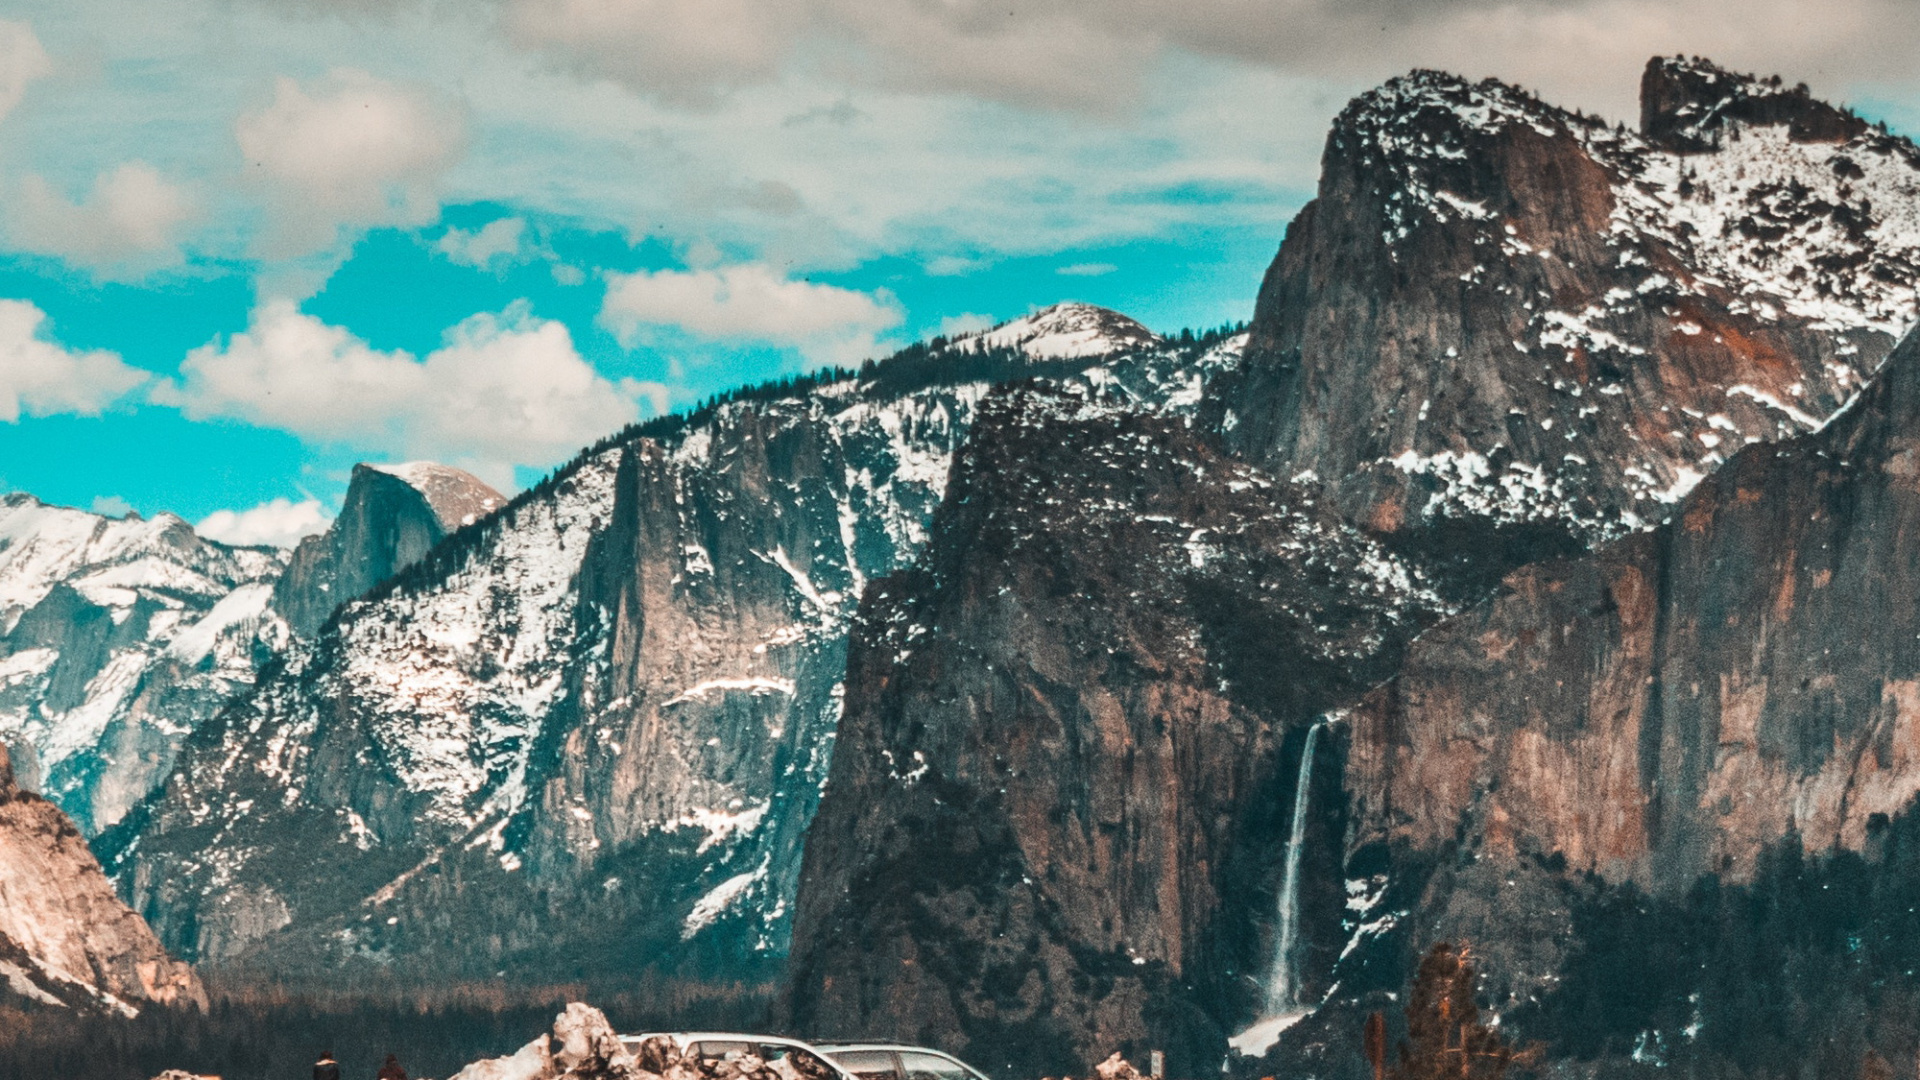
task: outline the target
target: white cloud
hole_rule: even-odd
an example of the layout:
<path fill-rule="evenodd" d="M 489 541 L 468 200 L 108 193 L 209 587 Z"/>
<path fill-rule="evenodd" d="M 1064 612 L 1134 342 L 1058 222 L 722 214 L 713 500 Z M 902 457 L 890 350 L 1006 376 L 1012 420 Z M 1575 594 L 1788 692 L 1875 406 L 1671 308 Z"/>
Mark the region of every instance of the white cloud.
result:
<path fill-rule="evenodd" d="M 441 347 L 421 359 L 403 351 L 379 351 L 342 328 L 299 312 L 291 302 L 277 299 L 255 311 L 249 330 L 191 351 L 181 366 L 182 382 L 165 385 L 155 400 L 180 406 L 191 419 L 226 417 L 288 431 L 311 441 L 464 466 L 502 489 L 512 488 L 512 466 L 546 467 L 639 416 L 638 400 L 653 398 L 659 388 L 626 380 L 616 387 L 580 358 L 564 325 L 534 318 L 518 305 L 498 315 L 475 315 L 447 331 Z"/>
<path fill-rule="evenodd" d="M 1091 263 L 1080 263 L 1063 266 L 1056 269 L 1056 274 L 1067 276 L 1104 276 L 1115 272 L 1118 268 L 1115 264 L 1103 262 L 1093 262 Z"/>
<path fill-rule="evenodd" d="M 296 503 L 281 496 L 242 511 L 218 510 L 196 524 L 196 531 L 202 536 L 218 542 L 239 546 L 258 546 L 291 547 L 304 537 L 322 532 L 329 526 L 331 519 L 318 501 L 310 498 Z"/>
<path fill-rule="evenodd" d="M 797 348 L 814 359 L 844 361 L 874 353 L 878 334 L 899 324 L 903 316 L 891 296 L 784 277 L 765 265 L 748 263 L 710 269 L 641 271 L 630 274 L 610 274 L 600 319 L 627 343 L 646 338 L 649 328 L 670 327 L 711 339 L 760 341 Z"/>
<path fill-rule="evenodd" d="M 175 232 L 195 215 L 195 202 L 185 190 L 171 183 L 145 162 L 133 161 L 96 176 L 89 197 L 79 202 L 69 200 L 36 174 L 25 177 L 10 213 L 10 238 L 24 250 L 59 256 L 79 263 L 98 266 L 125 264 L 146 266 L 179 260 Z"/>
<path fill-rule="evenodd" d="M 436 249 L 454 263 L 479 268 L 486 268 L 498 261 L 503 263 L 517 260 L 522 255 L 522 243 L 527 224 L 524 218 L 508 217 L 495 220 L 472 232 L 450 227 L 435 245 Z"/>
<path fill-rule="evenodd" d="M 31 82 L 52 73 L 52 63 L 29 23 L 0 19 L 0 119 L 4 117 L 18 105 Z"/>
<path fill-rule="evenodd" d="M 337 69 L 309 91 L 291 78 L 278 78 L 271 105 L 239 116 L 234 129 L 248 175 L 267 186 L 280 233 L 275 242 L 285 252 L 326 245 L 338 226 L 420 225 L 437 216 L 439 181 L 465 148 L 465 112 L 417 88 L 389 82 L 357 70 Z"/>
<path fill-rule="evenodd" d="M 0 299 L 0 422 L 16 422 L 23 416 L 45 416 L 61 414 L 96 415 L 150 378 L 147 373 L 128 366 L 114 353 L 102 350 L 74 351 L 47 340 L 42 334 L 47 317 L 35 304 L 21 300 Z"/>
<path fill-rule="evenodd" d="M 938 326 L 938 336 L 951 338 L 989 329 L 999 321 L 989 315 L 974 313 L 964 313 L 943 318 Z"/>
<path fill-rule="evenodd" d="M 104 516 L 123 518 L 133 511 L 133 507 L 125 498 L 118 495 L 99 495 L 91 501 L 90 509 L 92 513 Z"/>

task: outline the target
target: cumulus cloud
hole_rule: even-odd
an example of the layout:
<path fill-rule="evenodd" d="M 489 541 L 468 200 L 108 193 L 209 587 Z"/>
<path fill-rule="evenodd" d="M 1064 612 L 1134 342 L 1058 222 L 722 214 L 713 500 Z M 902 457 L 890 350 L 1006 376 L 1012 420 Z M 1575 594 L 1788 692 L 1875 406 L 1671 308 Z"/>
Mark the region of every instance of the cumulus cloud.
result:
<path fill-rule="evenodd" d="M 503 488 L 511 488 L 513 466 L 545 467 L 638 417 L 638 402 L 655 394 L 658 388 L 629 381 L 617 385 L 601 376 L 578 355 L 565 325 L 531 317 L 523 307 L 474 316 L 445 332 L 442 346 L 424 357 L 373 348 L 346 330 L 299 311 L 291 302 L 276 299 L 256 310 L 248 330 L 191 351 L 181 366 L 181 381 L 165 385 L 154 398 L 178 406 L 192 419 L 223 417 L 288 431 L 310 441 L 399 456 L 433 459 L 465 467 Z"/>
<path fill-rule="evenodd" d="M 479 268 L 487 268 L 495 264 L 515 261 L 521 256 L 527 223 L 523 217 L 509 217 L 495 220 L 476 230 L 449 228 L 434 246 L 453 263 Z"/>
<path fill-rule="evenodd" d="M 765 265 L 749 263 L 708 269 L 646 271 L 611 275 L 599 320 L 628 344 L 645 339 L 652 328 L 670 327 L 710 339 L 759 341 L 796 348 L 816 360 L 848 361 L 874 352 L 878 335 L 900 323 L 902 315 L 890 296 L 783 277 Z"/>
<path fill-rule="evenodd" d="M 272 104 L 238 118 L 234 130 L 249 175 L 268 188 L 278 233 L 276 244 L 283 250 L 301 250 L 326 244 L 339 226 L 417 225 L 432 221 L 437 213 L 440 176 L 460 157 L 466 141 L 464 111 L 418 88 L 392 83 L 359 71 L 340 69 L 309 89 L 284 76 L 277 81 Z"/>
<path fill-rule="evenodd" d="M 143 161 L 127 162 L 97 176 L 87 198 L 72 202 L 36 174 L 25 177 L 10 212 L 10 237 L 19 248 L 96 266 L 129 265 L 143 266 L 178 261 L 177 230 L 196 215 L 193 197 Z"/>
<path fill-rule="evenodd" d="M 0 19 L 0 120 L 18 105 L 31 82 L 52 73 L 53 65 L 30 25 L 21 21 Z"/>
<path fill-rule="evenodd" d="M 95 415 L 150 379 L 149 374 L 127 365 L 111 351 L 72 351 L 44 337 L 47 316 L 37 305 L 21 300 L 0 299 L 0 422 L 16 422 L 23 416 L 45 416 L 61 414 Z"/>
<path fill-rule="evenodd" d="M 207 516 L 194 527 L 200 535 L 215 541 L 237 546 L 257 546 L 292 547 L 306 536 L 323 532 L 332 520 L 318 501 L 311 498 L 296 502 L 283 497 L 278 497 L 244 510 L 219 510 Z"/>

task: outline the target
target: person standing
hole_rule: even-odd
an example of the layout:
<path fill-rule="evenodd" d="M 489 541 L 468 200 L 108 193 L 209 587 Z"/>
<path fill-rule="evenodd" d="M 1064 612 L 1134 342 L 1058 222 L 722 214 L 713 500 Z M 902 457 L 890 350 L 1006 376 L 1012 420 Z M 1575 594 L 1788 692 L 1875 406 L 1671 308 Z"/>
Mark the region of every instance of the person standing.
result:
<path fill-rule="evenodd" d="M 313 1068 L 313 1080 L 341 1080 L 340 1067 L 330 1051 L 323 1051 Z"/>
<path fill-rule="evenodd" d="M 408 1075 L 404 1068 L 400 1065 L 395 1054 L 389 1053 L 386 1057 L 385 1062 L 378 1072 L 376 1080 L 408 1080 Z"/>

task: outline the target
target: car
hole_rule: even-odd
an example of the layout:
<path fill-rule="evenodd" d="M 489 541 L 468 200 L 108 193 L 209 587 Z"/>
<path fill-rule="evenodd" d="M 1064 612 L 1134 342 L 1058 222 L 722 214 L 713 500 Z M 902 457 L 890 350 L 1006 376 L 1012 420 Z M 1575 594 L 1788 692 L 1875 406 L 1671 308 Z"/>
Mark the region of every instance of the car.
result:
<path fill-rule="evenodd" d="M 802 1041 L 778 1036 L 729 1032 L 660 1032 L 618 1036 L 624 1045 L 635 1050 L 651 1039 L 666 1038 L 678 1046 L 683 1056 L 698 1059 L 708 1067 L 736 1054 L 753 1054 L 759 1058 L 775 1073 L 788 1080 L 807 1080 L 824 1074 L 834 1080 L 860 1080 L 819 1050 Z M 796 1067 L 803 1053 L 823 1065 L 815 1068 Z"/>
<path fill-rule="evenodd" d="M 861 1080 L 989 1080 L 984 1074 L 951 1055 L 931 1048 L 887 1043 L 815 1043 L 812 1048 L 842 1070 Z"/>

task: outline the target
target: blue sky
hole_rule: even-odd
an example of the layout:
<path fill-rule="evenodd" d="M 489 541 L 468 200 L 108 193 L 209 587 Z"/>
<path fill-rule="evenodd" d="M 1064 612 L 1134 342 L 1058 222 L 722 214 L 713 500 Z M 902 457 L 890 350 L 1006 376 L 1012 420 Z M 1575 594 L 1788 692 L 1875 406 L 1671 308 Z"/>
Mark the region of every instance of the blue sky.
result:
<path fill-rule="evenodd" d="M 883 354 L 915 338 L 1003 319 L 1067 298 L 1112 306 L 1164 331 L 1244 319 L 1286 222 L 1311 193 L 1326 123 L 1352 94 L 1413 65 L 1510 78 L 1569 105 L 1629 118 L 1640 64 L 1653 52 L 1702 52 L 1736 67 L 1782 73 L 1910 131 L 1920 19 L 1898 0 L 1803 4 L 1775 0 L 1432 2 L 1428 0 L 1190 0 L 473 0 L 74 0 L 0 7 L 0 488 L 102 510 L 175 511 L 226 539 L 281 542 L 325 525 L 354 461 L 430 458 L 468 467 L 505 490 L 524 485 L 609 429 L 745 382 Z"/>

